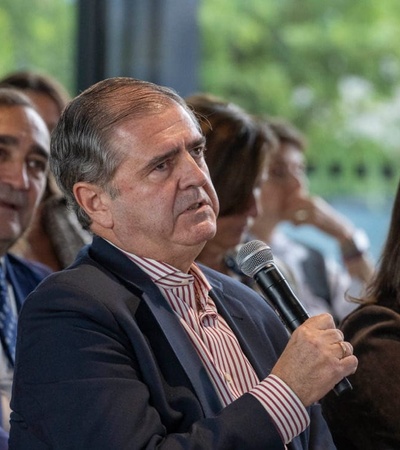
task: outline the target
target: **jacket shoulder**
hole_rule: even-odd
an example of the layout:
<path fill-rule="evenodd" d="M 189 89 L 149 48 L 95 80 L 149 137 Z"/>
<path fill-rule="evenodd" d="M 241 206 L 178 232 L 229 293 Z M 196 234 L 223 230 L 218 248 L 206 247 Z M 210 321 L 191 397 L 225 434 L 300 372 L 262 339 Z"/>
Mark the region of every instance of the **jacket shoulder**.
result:
<path fill-rule="evenodd" d="M 30 260 L 10 253 L 6 255 L 6 263 L 11 267 L 13 271 L 19 275 L 35 279 L 40 281 L 48 275 L 53 272 L 51 268 L 41 263 L 31 260 Z"/>

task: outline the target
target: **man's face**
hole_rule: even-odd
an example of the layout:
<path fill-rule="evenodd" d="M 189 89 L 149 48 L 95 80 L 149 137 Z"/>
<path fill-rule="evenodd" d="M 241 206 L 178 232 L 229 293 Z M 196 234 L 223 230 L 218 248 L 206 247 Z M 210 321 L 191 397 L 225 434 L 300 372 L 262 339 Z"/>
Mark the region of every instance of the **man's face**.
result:
<path fill-rule="evenodd" d="M 0 106 L 0 254 L 5 253 L 10 246 L 21 236 L 28 226 L 45 188 L 48 167 L 49 147 L 49 133 L 44 122 L 36 111 L 29 107 L 17 106 Z"/>
<path fill-rule="evenodd" d="M 119 191 L 119 195 L 113 200 L 109 200 L 109 210 L 112 217 L 104 236 L 123 249 L 141 255 L 166 262 L 185 271 L 208 240 L 214 236 L 219 205 L 204 158 L 205 141 L 189 114 L 180 106 L 172 103 L 160 113 L 145 116 L 141 119 L 126 122 L 118 127 L 112 139 L 113 145 L 124 154 L 125 160 L 118 169 L 112 183 Z M 93 229 L 96 233 L 96 224 Z"/>

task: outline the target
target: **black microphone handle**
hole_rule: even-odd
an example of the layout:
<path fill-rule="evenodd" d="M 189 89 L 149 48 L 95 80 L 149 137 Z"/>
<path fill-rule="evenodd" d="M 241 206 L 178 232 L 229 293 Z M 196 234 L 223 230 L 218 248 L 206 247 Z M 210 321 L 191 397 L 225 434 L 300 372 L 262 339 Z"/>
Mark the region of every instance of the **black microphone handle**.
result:
<path fill-rule="evenodd" d="M 290 332 L 292 332 L 309 318 L 308 314 L 301 303 L 296 297 L 286 280 L 277 267 L 273 264 L 268 264 L 253 277 L 262 291 L 267 297 L 266 299 L 277 313 L 283 323 Z"/>
<path fill-rule="evenodd" d="M 291 333 L 309 318 L 308 314 L 301 303 L 293 292 L 286 280 L 276 265 L 272 263 L 267 265 L 253 276 L 266 298 L 265 298 L 278 315 L 285 326 Z M 352 386 L 347 378 L 344 378 L 334 386 L 333 390 L 337 396 L 348 390 L 352 390 Z"/>

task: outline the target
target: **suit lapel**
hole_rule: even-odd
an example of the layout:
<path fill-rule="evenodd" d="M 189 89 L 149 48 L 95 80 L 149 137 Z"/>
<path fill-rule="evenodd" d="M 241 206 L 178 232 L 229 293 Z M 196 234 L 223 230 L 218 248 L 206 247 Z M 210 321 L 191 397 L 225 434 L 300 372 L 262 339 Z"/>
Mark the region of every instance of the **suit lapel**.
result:
<path fill-rule="evenodd" d="M 260 355 L 255 355 L 249 344 L 249 339 L 244 336 L 242 329 L 249 328 L 249 318 L 244 308 L 237 308 L 233 311 L 230 307 L 229 311 L 226 306 L 226 298 L 220 288 L 214 284 L 214 288 L 210 292 L 211 297 L 215 303 L 219 313 L 226 321 L 238 340 L 241 348 L 261 381 L 266 375 L 266 371 L 260 363 Z M 254 328 L 251 325 L 250 328 Z"/>
<path fill-rule="evenodd" d="M 159 292 L 146 292 L 143 297 L 154 318 L 158 323 L 165 337 L 191 383 L 196 394 L 202 405 L 205 417 L 215 416 L 222 408 L 222 405 L 206 370 L 186 333 L 175 314 Z"/>
<path fill-rule="evenodd" d="M 177 317 L 160 291 L 150 278 L 120 251 L 100 238 L 94 238 L 92 249 L 96 260 L 113 272 L 127 288 L 137 294 L 139 289 L 142 293 L 141 298 L 148 308 L 144 308 L 139 304 L 140 314 L 136 314 L 143 320 L 155 321 L 159 326 L 155 328 L 155 332 L 161 331 L 182 367 L 191 383 L 194 391 L 202 406 L 205 417 L 213 416 L 221 410 L 222 406 L 213 384 L 209 377 L 207 372 L 192 344 Z M 142 314 L 145 309 L 149 311 Z"/>

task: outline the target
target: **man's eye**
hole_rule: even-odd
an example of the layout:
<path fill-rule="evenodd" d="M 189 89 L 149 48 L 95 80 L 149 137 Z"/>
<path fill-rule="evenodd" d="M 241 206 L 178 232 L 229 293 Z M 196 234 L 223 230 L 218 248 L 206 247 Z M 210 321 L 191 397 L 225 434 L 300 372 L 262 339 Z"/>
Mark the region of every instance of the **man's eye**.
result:
<path fill-rule="evenodd" d="M 154 169 L 157 171 L 161 171 L 165 170 L 168 166 L 168 162 L 166 161 L 159 163 Z"/>
<path fill-rule="evenodd" d="M 29 159 L 27 163 L 28 168 L 36 172 L 46 172 L 48 165 L 48 161 L 43 159 Z"/>
<path fill-rule="evenodd" d="M 9 155 L 9 152 L 5 149 L 1 147 L 0 148 L 0 160 L 4 160 L 5 161 Z"/>
<path fill-rule="evenodd" d="M 195 158 L 199 158 L 203 157 L 206 150 L 205 147 L 201 146 L 202 147 L 197 147 L 191 150 L 191 153 Z"/>

